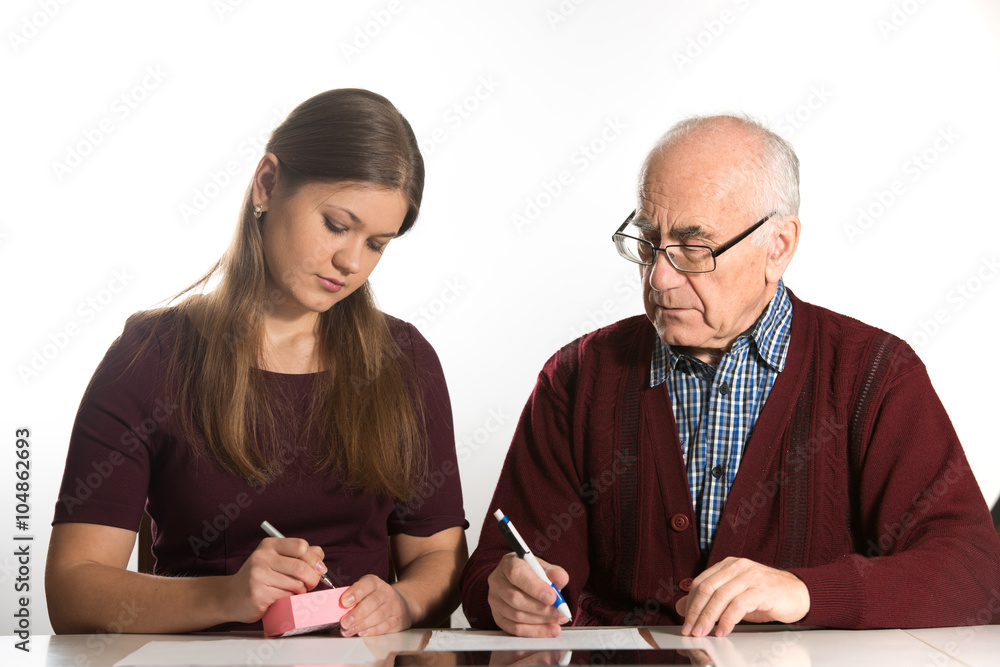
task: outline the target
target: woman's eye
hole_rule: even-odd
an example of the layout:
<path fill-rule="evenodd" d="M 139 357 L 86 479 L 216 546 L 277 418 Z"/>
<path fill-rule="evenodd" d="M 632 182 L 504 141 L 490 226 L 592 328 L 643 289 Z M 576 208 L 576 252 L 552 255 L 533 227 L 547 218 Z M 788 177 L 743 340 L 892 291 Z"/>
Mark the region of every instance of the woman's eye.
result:
<path fill-rule="evenodd" d="M 346 229 L 334 223 L 328 218 L 324 218 L 324 223 L 327 228 L 332 232 L 336 234 L 343 234 L 346 230 Z"/>
<path fill-rule="evenodd" d="M 380 254 L 385 250 L 386 244 L 380 244 L 372 242 L 368 242 L 369 249 Z"/>

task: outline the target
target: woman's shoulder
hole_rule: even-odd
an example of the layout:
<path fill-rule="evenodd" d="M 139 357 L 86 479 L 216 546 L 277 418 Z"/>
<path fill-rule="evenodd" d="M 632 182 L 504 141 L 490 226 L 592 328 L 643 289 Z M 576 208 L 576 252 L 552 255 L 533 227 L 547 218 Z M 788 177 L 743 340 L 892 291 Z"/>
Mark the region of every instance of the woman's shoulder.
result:
<path fill-rule="evenodd" d="M 409 322 L 383 312 L 384 317 L 391 337 L 401 348 L 411 348 L 416 340 L 426 343 L 426 339 L 421 335 L 414 325 Z"/>
<path fill-rule="evenodd" d="M 180 306 L 169 306 L 136 312 L 127 318 L 121 334 L 108 352 L 129 358 L 148 357 L 165 359 L 181 340 L 185 340 L 197 331 L 187 309 Z"/>
<path fill-rule="evenodd" d="M 392 339 L 398 347 L 401 353 L 412 356 L 419 361 L 420 358 L 430 357 L 436 360 L 437 356 L 434 348 L 418 329 L 411 323 L 387 314 L 384 314 L 389 332 Z"/>
<path fill-rule="evenodd" d="M 122 334 L 122 340 L 144 339 L 151 336 L 163 340 L 177 336 L 182 323 L 188 318 L 179 306 L 157 308 L 136 312 L 127 318 Z"/>
<path fill-rule="evenodd" d="M 164 334 L 174 330 L 182 315 L 180 307 L 165 307 L 135 312 L 126 319 L 123 335 L 150 334 Z"/>

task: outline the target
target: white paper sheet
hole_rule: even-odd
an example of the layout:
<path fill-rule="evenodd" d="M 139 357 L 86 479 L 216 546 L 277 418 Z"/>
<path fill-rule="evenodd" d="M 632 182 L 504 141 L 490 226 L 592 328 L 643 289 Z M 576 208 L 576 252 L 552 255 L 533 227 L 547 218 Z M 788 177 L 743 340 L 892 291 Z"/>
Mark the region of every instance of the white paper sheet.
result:
<path fill-rule="evenodd" d="M 160 665 L 212 667 L 239 664 L 248 665 L 281 665 L 354 664 L 371 662 L 375 659 L 361 638 L 322 637 L 308 636 L 307 637 L 273 638 L 251 637 L 235 639 L 214 639 L 167 641 L 151 641 L 116 663 L 114 667 L 151 667 Z"/>
<path fill-rule="evenodd" d="M 438 630 L 433 632 L 424 650 L 452 650 L 456 651 L 483 650 L 612 649 L 647 649 L 654 648 L 639 632 L 637 628 L 564 628 L 558 638 L 531 638 L 515 637 L 499 631 L 467 630 Z"/>

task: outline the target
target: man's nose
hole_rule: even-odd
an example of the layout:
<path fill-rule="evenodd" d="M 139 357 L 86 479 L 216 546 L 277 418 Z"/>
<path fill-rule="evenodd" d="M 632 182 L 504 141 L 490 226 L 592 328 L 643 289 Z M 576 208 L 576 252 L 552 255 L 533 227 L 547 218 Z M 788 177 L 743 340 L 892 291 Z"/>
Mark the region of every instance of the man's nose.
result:
<path fill-rule="evenodd" d="M 667 251 L 656 250 L 655 256 L 653 265 L 649 267 L 650 274 L 649 277 L 650 285 L 654 290 L 663 291 L 681 286 L 687 279 L 686 274 L 678 270 L 672 265 L 667 256 Z"/>

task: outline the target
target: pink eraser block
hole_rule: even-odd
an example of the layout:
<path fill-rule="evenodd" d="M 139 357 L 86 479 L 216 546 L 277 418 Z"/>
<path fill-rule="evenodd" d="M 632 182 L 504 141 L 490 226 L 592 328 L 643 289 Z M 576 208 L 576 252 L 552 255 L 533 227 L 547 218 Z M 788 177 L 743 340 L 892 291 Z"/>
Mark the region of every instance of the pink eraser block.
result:
<path fill-rule="evenodd" d="M 343 607 L 340 602 L 341 597 L 348 587 L 332 588 L 282 598 L 271 605 L 262 618 L 265 636 L 288 636 L 339 628 L 341 618 L 353 607 Z"/>

